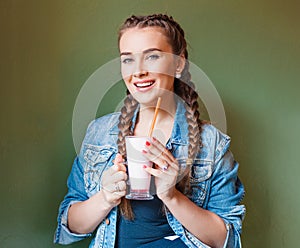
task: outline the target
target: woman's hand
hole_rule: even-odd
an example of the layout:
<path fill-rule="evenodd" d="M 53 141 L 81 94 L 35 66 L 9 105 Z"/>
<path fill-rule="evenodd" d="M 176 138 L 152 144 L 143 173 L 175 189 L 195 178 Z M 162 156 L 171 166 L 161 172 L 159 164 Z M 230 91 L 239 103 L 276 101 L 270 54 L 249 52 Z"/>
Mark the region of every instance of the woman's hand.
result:
<path fill-rule="evenodd" d="M 171 153 L 171 152 L 166 149 L 163 144 L 161 144 L 157 139 L 153 138 L 151 142 L 146 142 L 147 150 L 143 150 L 143 155 L 147 158 L 154 163 L 154 168 L 146 167 L 145 168 L 146 171 L 155 177 L 155 183 L 156 187 L 157 195 L 162 201 L 171 199 L 176 191 L 175 184 L 176 186 L 179 169 L 178 163 Z"/>
<path fill-rule="evenodd" d="M 126 192 L 126 183 L 127 177 L 126 168 L 124 164 L 123 163 L 123 159 L 121 155 L 117 154 L 115 159 L 114 161 L 114 165 L 103 173 L 101 183 L 101 190 L 103 194 L 105 200 L 109 207 L 113 207 L 119 205 L 123 196 L 125 196 Z"/>

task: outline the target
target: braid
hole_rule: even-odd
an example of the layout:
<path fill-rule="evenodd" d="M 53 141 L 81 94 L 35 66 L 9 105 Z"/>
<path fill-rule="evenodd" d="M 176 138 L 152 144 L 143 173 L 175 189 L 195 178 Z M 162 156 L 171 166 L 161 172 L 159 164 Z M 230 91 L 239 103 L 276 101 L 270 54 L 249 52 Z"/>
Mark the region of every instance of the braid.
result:
<path fill-rule="evenodd" d="M 119 117 L 119 122 L 118 126 L 119 130 L 117 144 L 119 153 L 124 157 L 122 158 L 126 158 L 126 154 L 125 137 L 133 134 L 131 129 L 132 123 L 132 118 L 136 109 L 138 105 L 138 102 L 133 98 L 131 94 L 128 94 L 124 101 L 124 105 L 121 110 L 121 113 Z M 133 219 L 133 213 L 129 200 L 123 197 L 121 200 L 120 206 L 120 210 L 123 215 L 124 215 L 129 219 Z"/>
<path fill-rule="evenodd" d="M 187 173 L 177 185 L 177 189 L 183 192 L 187 193 L 191 193 L 190 181 L 191 173 L 191 168 L 193 161 L 197 154 L 202 144 L 201 139 L 201 123 L 199 110 L 198 98 L 198 94 L 195 90 L 195 86 L 191 79 L 191 75 L 189 71 L 189 62 L 190 61 L 186 60 L 185 66 L 182 72 L 180 79 L 175 78 L 174 85 L 174 90 L 176 94 L 182 98 L 185 102 L 186 113 L 185 114 L 188 125 L 188 129 L 189 143 L 188 152 L 187 169 L 189 169 L 189 173 Z M 185 48 L 185 57 L 188 58 L 188 53 Z"/>
<path fill-rule="evenodd" d="M 119 122 L 118 127 L 119 129 L 117 145 L 118 143 L 118 149 L 119 153 L 124 157 L 122 158 L 126 158 L 125 137 L 133 134 L 131 129 L 133 116 L 138 104 L 138 102 L 133 98 L 131 94 L 128 94 L 124 101 L 124 105 L 121 110 L 121 113 L 119 117 Z"/>
<path fill-rule="evenodd" d="M 200 135 L 201 129 L 200 112 L 199 114 L 198 94 L 195 90 L 195 86 L 191 79 L 191 75 L 189 71 L 189 63 L 186 59 L 186 63 L 184 68 L 180 79 L 175 79 L 174 85 L 174 89 L 175 93 L 183 99 L 186 103 L 185 107 L 186 109 L 186 117 L 188 124 L 189 141 L 188 158 L 190 159 L 194 159 L 201 145 L 201 139 Z"/>

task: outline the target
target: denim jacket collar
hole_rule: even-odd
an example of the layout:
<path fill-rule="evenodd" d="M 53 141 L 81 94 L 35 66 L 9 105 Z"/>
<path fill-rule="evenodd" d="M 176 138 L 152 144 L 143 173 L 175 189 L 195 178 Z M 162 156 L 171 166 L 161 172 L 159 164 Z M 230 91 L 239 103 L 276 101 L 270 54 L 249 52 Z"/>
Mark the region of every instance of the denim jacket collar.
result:
<path fill-rule="evenodd" d="M 170 139 L 169 139 L 168 143 L 182 145 L 188 145 L 188 126 L 185 115 L 186 110 L 185 109 L 184 102 L 178 98 L 176 102 L 177 104 L 174 120 L 174 123 Z M 109 131 L 110 135 L 117 135 L 119 131 L 118 126 L 118 122 L 113 125 Z M 134 129 L 139 111 L 139 106 L 135 111 L 135 112 L 132 119 L 132 129 Z"/>

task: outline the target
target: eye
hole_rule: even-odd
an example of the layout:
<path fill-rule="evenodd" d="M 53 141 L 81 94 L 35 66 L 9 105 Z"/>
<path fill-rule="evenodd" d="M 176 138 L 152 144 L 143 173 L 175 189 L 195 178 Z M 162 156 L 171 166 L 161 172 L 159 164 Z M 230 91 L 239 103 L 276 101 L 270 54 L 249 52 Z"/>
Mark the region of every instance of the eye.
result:
<path fill-rule="evenodd" d="M 146 59 L 147 60 L 156 60 L 160 58 L 161 57 L 157 54 L 151 54 L 147 56 Z"/>
<path fill-rule="evenodd" d="M 133 62 L 134 61 L 133 58 L 121 58 L 121 62 L 124 64 L 129 64 Z"/>

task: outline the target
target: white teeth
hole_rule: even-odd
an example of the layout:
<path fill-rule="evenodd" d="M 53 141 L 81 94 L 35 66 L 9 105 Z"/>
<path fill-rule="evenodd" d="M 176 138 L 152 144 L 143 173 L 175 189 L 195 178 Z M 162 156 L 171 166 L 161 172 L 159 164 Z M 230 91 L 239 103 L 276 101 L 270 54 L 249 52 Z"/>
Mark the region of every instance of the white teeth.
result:
<path fill-rule="evenodd" d="M 144 83 L 136 83 L 135 85 L 138 87 L 148 87 L 152 85 L 154 83 L 152 82 L 148 82 Z"/>
<path fill-rule="evenodd" d="M 150 81 L 149 83 L 138 83 L 137 86 L 139 87 L 143 87 L 150 86 L 151 85 Z"/>

